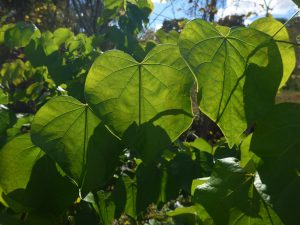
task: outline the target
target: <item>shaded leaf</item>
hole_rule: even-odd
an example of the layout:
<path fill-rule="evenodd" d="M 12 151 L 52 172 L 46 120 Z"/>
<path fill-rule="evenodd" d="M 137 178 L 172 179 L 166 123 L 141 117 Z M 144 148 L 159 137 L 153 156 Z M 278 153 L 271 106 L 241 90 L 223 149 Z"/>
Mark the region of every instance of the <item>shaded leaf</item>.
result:
<path fill-rule="evenodd" d="M 232 158 L 224 158 L 226 159 L 217 160 L 214 170 L 209 180 L 205 183 L 197 187 L 195 191 L 193 201 L 202 205 L 212 217 L 215 224 L 236 224 L 283 224 L 269 204 L 269 197 L 264 193 L 265 189 L 265 185 L 261 181 L 258 175 L 249 174 L 243 169 L 239 165 L 236 159 Z"/>
<path fill-rule="evenodd" d="M 4 94 L 4 92 L 0 87 L 0 104 L 8 104 L 9 101 L 8 96 L 5 92 Z"/>
<path fill-rule="evenodd" d="M 145 123 L 153 123 L 153 126 L 162 128 L 166 133 L 170 140 L 173 141 L 179 137 L 179 135 L 189 127 L 192 121 L 191 103 L 189 95 L 194 81 L 193 77 L 188 68 L 180 56 L 176 46 L 168 45 L 160 45 L 153 49 L 141 63 L 136 62 L 132 57 L 120 51 L 110 51 L 106 52 L 96 59 L 87 77 L 85 88 L 85 94 L 87 101 L 94 111 L 113 132 L 122 138 L 124 133 L 131 125 L 136 124 L 139 126 Z M 144 141 L 145 145 L 149 143 L 146 135 Z"/>
<path fill-rule="evenodd" d="M 136 203 L 137 199 L 137 187 L 136 180 L 131 178 L 130 177 L 126 175 L 122 175 L 118 180 L 114 190 L 112 194 L 113 199 L 116 204 L 116 211 L 115 218 L 119 218 L 122 213 L 124 213 L 128 215 L 133 218 L 137 218 L 137 207 Z"/>
<path fill-rule="evenodd" d="M 8 214 L 9 213 L 1 213 L 0 216 L 0 224 L 3 225 L 26 225 L 23 222 L 16 217 Z"/>
<path fill-rule="evenodd" d="M 281 56 L 283 67 L 283 74 L 282 79 L 279 87 L 283 87 L 289 78 L 293 71 L 295 67 L 296 63 L 296 59 L 294 47 L 292 44 L 285 43 L 280 41 L 284 41 L 289 42 L 290 40 L 289 36 L 288 31 L 285 27 L 282 28 L 283 24 L 280 22 L 271 17 L 267 17 L 256 20 L 250 26 L 271 36 L 275 40 L 279 50 Z M 274 37 L 272 36 L 275 35 Z"/>
<path fill-rule="evenodd" d="M 212 219 L 205 209 L 201 205 L 197 204 L 193 205 L 195 206 L 185 207 L 179 207 L 177 208 L 173 211 L 167 212 L 167 215 L 173 217 L 175 217 L 175 222 L 177 217 L 185 217 L 189 216 L 192 218 L 186 219 L 188 218 L 184 218 L 184 222 L 191 221 L 191 223 L 187 223 L 193 225 L 193 224 L 206 225 L 212 225 L 214 224 Z"/>
<path fill-rule="evenodd" d="M 97 192 L 97 201 L 94 205 L 101 220 L 103 225 L 112 225 L 115 218 L 114 219 L 115 213 L 115 204 L 112 199 L 111 196 L 111 194 L 108 194 L 102 191 L 98 191 L 100 192 Z"/>
<path fill-rule="evenodd" d="M 230 147 L 240 142 L 240 135 L 246 130 L 248 122 L 253 122 L 253 115 L 250 116 L 252 120 L 248 119 L 247 112 L 254 110 L 253 114 L 263 110 L 273 105 L 278 86 L 275 89 L 272 83 L 279 84 L 281 77 L 281 67 L 280 56 L 277 48 L 268 35 L 250 28 L 240 28 L 229 29 L 228 27 L 216 26 L 201 20 L 193 20 L 186 25 L 179 38 L 179 45 L 182 56 L 187 61 L 197 78 L 199 87 L 199 104 L 201 110 L 209 117 L 218 124 L 228 141 Z M 260 91 L 260 98 L 256 99 L 255 109 L 250 103 L 250 108 L 247 104 L 248 99 L 253 99 L 253 95 L 257 94 L 257 87 L 251 83 L 255 79 L 262 81 L 261 86 L 266 87 L 267 91 Z M 264 43 L 266 48 L 254 52 L 258 47 L 262 47 Z M 250 63 L 255 65 L 248 69 L 249 57 Z M 271 82 L 270 86 L 266 81 Z M 265 76 L 260 76 L 261 72 Z"/>
<path fill-rule="evenodd" d="M 184 142 L 184 145 L 188 147 L 192 147 L 198 150 L 209 153 L 209 154 L 213 155 L 214 153 L 213 147 L 205 140 L 202 138 L 196 138 L 194 141 L 190 142 Z"/>
<path fill-rule="evenodd" d="M 25 189 L 27 184 L 29 181 L 34 164 L 42 157 L 44 153 L 37 147 L 32 144 L 29 134 L 24 134 L 16 137 L 6 144 L 0 151 L 0 184 L 5 193 L 9 193 L 14 191 L 18 189 Z"/>
<path fill-rule="evenodd" d="M 31 208 L 31 211 L 36 213 L 41 216 L 46 213 L 47 214 L 59 215 L 72 205 L 78 196 L 78 189 L 76 186 L 68 177 L 61 175 L 57 168 L 55 163 L 52 159 L 45 155 L 38 160 L 33 167 L 29 182 L 26 187 L 24 200 L 25 204 Z M 45 218 L 47 222 L 51 217 L 49 218 Z"/>
<path fill-rule="evenodd" d="M 299 143 L 300 135 L 299 131 L 300 123 L 300 105 L 291 103 L 283 103 L 275 106 L 273 110 L 265 117 L 258 122 L 253 134 L 250 146 L 250 150 L 263 160 L 263 165 L 259 165 L 258 169 L 261 179 L 268 187 L 267 191 L 276 210 L 285 224 L 292 224 L 298 219 L 299 215 L 300 205 L 299 206 L 300 198 L 299 190 L 300 188 L 300 181 L 299 177 L 300 165 Z"/>
<path fill-rule="evenodd" d="M 105 128 L 87 105 L 80 102 L 72 97 L 66 96 L 60 96 L 49 100 L 37 113 L 33 121 L 31 133 L 32 141 L 56 161 L 67 174 L 76 180 L 78 186 L 82 188 L 82 193 L 83 197 L 90 191 L 100 186 L 104 185 L 106 180 L 112 176 L 122 147 L 119 140 L 115 137 Z"/>
<path fill-rule="evenodd" d="M 4 35 L 4 41 L 6 45 L 10 48 L 17 48 L 24 47 L 29 43 L 32 38 L 40 35 L 40 31 L 37 28 L 37 27 L 32 24 L 27 24 L 23 22 L 18 22 L 14 27 L 7 29 Z"/>

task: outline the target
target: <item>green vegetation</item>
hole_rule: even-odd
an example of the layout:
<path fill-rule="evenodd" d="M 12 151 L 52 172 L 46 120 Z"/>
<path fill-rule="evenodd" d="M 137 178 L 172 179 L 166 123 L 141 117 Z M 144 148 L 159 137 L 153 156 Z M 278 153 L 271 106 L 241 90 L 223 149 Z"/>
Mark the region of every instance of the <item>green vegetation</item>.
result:
<path fill-rule="evenodd" d="M 0 225 L 100 225 L 125 224 L 170 225 L 235 225 L 254 224 L 295 225 L 299 222 L 300 203 L 300 144 L 300 105 L 293 103 L 275 104 L 276 96 L 292 74 L 296 63 L 295 51 L 296 43 L 290 40 L 287 30 L 283 24 L 270 17 L 257 20 L 248 27 L 229 28 L 197 19 L 189 22 L 183 21 L 179 30 L 157 30 L 154 40 L 140 39 L 139 34 L 144 28 L 153 6 L 150 0 L 106 1 L 101 16 L 97 21 L 102 30 L 90 36 L 83 33 L 74 33 L 68 28 L 58 28 L 52 31 L 45 31 L 28 22 L 9 23 L 0 27 L 1 66 L 0 71 Z M 199 115 L 199 110 L 219 128 L 222 136 L 209 139 L 197 136 L 196 125 Z"/>

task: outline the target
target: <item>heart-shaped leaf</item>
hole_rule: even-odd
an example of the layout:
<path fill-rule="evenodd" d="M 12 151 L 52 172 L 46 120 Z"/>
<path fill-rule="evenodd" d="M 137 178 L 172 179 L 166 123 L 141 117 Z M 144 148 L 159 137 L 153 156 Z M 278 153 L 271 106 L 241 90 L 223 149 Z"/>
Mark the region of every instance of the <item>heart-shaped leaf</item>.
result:
<path fill-rule="evenodd" d="M 19 189 L 25 188 L 30 178 L 31 172 L 34 165 L 44 154 L 41 149 L 33 145 L 30 139 L 30 134 L 25 134 L 16 137 L 6 144 L 0 151 L 0 185 L 6 194 Z"/>
<path fill-rule="evenodd" d="M 248 117 L 253 119 L 253 115 L 247 115 L 246 111 L 250 112 L 260 110 L 264 111 L 266 107 L 273 104 L 277 88 L 275 82 L 281 74 L 280 62 L 281 60 L 274 46 L 266 46 L 271 49 L 259 50 L 255 55 L 253 51 L 264 44 L 276 45 L 272 42 L 271 37 L 259 31 L 249 28 L 241 28 L 231 29 L 227 27 L 215 26 L 202 20 L 195 20 L 188 23 L 181 34 L 179 40 L 179 45 L 182 56 L 188 63 L 196 76 L 198 80 L 200 109 L 209 117 L 218 124 L 228 141 L 230 148 L 235 144 L 240 142 L 240 135 L 244 132 L 247 127 Z M 247 99 L 251 100 L 251 96 L 260 93 L 260 99 L 255 99 L 256 104 L 254 109 L 247 104 Z M 266 90 L 258 90 L 257 86 L 251 83 L 259 81 Z M 251 63 L 257 64 L 257 68 L 247 68 L 251 56 Z M 247 85 L 247 79 L 251 86 Z M 272 56 L 272 60 L 268 59 Z"/>
<path fill-rule="evenodd" d="M 13 139 L 2 148 L 0 152 L 0 185 L 4 192 L 5 196 L 3 196 L 11 208 L 17 211 L 21 211 L 31 209 L 40 212 L 59 214 L 72 204 L 78 195 L 78 190 L 71 180 L 58 172 L 55 162 L 47 156 L 46 156 L 42 150 L 32 144 L 29 134 L 23 134 Z"/>
<path fill-rule="evenodd" d="M 143 61 L 140 63 L 136 61 L 129 55 L 120 51 L 109 51 L 97 58 L 88 74 L 85 87 L 85 95 L 88 103 L 94 111 L 115 134 L 121 137 L 131 126 L 135 126 L 139 127 L 143 124 L 149 123 L 153 126 L 164 130 L 169 140 L 174 141 L 178 136 L 189 127 L 192 121 L 192 115 L 190 95 L 190 91 L 195 81 L 189 69 L 181 57 L 178 48 L 173 45 L 160 45 L 151 50 Z M 146 128 L 151 126 L 143 126 L 144 139 L 142 143 L 151 144 L 147 143 L 152 134 L 146 134 Z"/>
<path fill-rule="evenodd" d="M 85 194 L 96 186 L 103 184 L 103 179 L 107 178 L 107 168 L 110 168 L 106 163 L 113 165 L 112 158 L 117 158 L 121 148 L 119 140 L 115 137 L 104 127 L 100 125 L 100 120 L 96 117 L 88 106 L 69 96 L 61 96 L 52 99 L 37 112 L 32 124 L 31 136 L 33 143 L 37 145 L 56 161 L 68 175 L 75 179 L 79 186 L 88 185 L 83 188 Z M 108 170 L 111 174 L 114 168 Z M 111 155 L 105 152 L 109 151 Z M 95 137 L 91 138 L 94 133 Z M 101 171 L 98 170 L 100 166 Z"/>
<path fill-rule="evenodd" d="M 277 212 L 280 216 L 285 224 L 294 224 L 294 221 L 298 221 L 300 207 L 299 203 L 300 199 L 299 191 L 300 187 L 299 170 L 300 172 L 300 156 L 299 152 L 300 144 L 300 134 L 299 130 L 300 126 L 300 105 L 292 103 L 277 104 L 267 115 L 259 120 L 256 125 L 252 137 L 248 146 L 248 150 L 252 158 L 252 164 L 256 165 L 260 178 L 267 187 L 267 193 L 271 196 L 270 200 Z M 260 157 L 259 164 L 256 159 Z"/>
<path fill-rule="evenodd" d="M 23 22 L 18 22 L 14 27 L 7 29 L 4 35 L 4 43 L 10 48 L 17 48 L 24 47 L 29 43 L 32 38 L 40 36 L 41 33 L 40 32 L 35 25 L 31 24 L 27 24 Z"/>
<path fill-rule="evenodd" d="M 215 167 L 209 180 L 196 188 L 193 201 L 202 205 L 212 217 L 216 225 L 222 224 L 224 225 L 231 224 L 229 225 L 248 224 L 283 224 L 278 216 L 274 211 L 269 204 L 267 195 L 265 195 L 264 190 L 265 185 L 261 183 L 261 181 L 258 175 L 249 174 L 239 166 L 236 159 L 232 158 L 226 158 L 217 161 Z"/>
<path fill-rule="evenodd" d="M 284 42 L 289 42 L 290 40 L 288 32 L 286 28 L 284 27 L 282 28 L 283 24 L 280 22 L 271 17 L 267 17 L 256 20 L 250 26 L 269 35 L 274 38 L 278 47 L 282 59 L 283 69 L 283 74 L 282 79 L 279 87 L 283 87 L 289 78 L 293 71 L 295 67 L 296 63 L 296 59 L 294 47 L 292 44 L 286 43 Z"/>
<path fill-rule="evenodd" d="M 253 135 L 251 145 L 251 150 L 256 154 L 261 157 L 278 157 L 282 156 L 290 151 L 297 151 L 296 146 L 300 146 L 299 144 L 300 136 L 300 105 L 292 103 L 284 103 L 276 105 L 272 111 L 266 116 L 258 122 Z"/>

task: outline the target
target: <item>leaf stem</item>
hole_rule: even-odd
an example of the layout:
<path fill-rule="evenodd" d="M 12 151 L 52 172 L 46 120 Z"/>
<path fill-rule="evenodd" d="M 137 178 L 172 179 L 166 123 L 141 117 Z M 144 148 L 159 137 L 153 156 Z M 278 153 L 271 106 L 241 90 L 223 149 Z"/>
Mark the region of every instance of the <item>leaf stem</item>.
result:
<path fill-rule="evenodd" d="M 300 43 L 293 42 L 281 40 L 275 40 L 275 42 L 285 43 L 288 44 L 298 46 L 300 46 Z"/>
<path fill-rule="evenodd" d="M 298 9 L 285 23 L 281 26 L 279 30 L 276 31 L 272 37 L 273 38 L 288 24 L 300 11 L 300 9 Z"/>
<path fill-rule="evenodd" d="M 138 124 L 140 127 L 141 123 L 141 109 L 142 99 L 141 101 L 142 95 L 142 84 L 141 69 L 141 65 L 140 63 L 138 67 L 139 77 L 139 107 L 138 105 L 139 109 L 139 124 Z"/>

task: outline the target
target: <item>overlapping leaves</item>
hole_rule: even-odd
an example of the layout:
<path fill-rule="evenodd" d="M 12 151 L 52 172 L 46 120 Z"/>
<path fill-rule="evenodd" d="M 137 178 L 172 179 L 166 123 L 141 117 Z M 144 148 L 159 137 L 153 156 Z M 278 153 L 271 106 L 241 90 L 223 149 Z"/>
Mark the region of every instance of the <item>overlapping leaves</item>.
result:
<path fill-rule="evenodd" d="M 258 163 L 258 171 L 262 180 L 268 186 L 268 194 L 271 195 L 271 201 L 279 214 L 283 220 L 285 224 L 293 224 L 297 219 L 300 208 L 299 203 L 300 197 L 299 192 L 300 184 L 299 173 L 300 169 L 299 146 L 299 141 L 300 135 L 299 130 L 300 122 L 299 117 L 300 113 L 300 104 L 287 103 L 276 105 L 269 114 L 258 122 L 251 140 L 248 150 L 255 154 L 251 160 L 256 163 L 258 156 L 263 163 Z"/>
<path fill-rule="evenodd" d="M 0 184 L 5 200 L 15 210 L 21 209 L 16 201 L 35 213 L 52 211 L 60 215 L 77 197 L 77 188 L 64 173 L 76 181 L 83 198 L 90 190 L 95 193 L 104 187 L 109 188 L 114 187 L 113 191 L 98 192 L 94 205 L 104 224 L 111 224 L 114 218 L 124 213 L 135 219 L 152 203 L 157 204 L 176 198 L 180 192 L 188 192 L 193 178 L 209 175 L 211 168 L 206 169 L 202 159 L 209 156 L 209 162 L 214 163 L 214 148 L 200 138 L 190 143 L 183 143 L 185 148 L 171 155 L 170 159 L 162 157 L 162 150 L 181 135 L 191 124 L 193 115 L 191 107 L 190 93 L 195 81 L 186 61 L 198 79 L 200 109 L 220 126 L 231 147 L 240 142 L 240 136 L 252 122 L 257 122 L 253 136 L 244 140 L 241 157 L 244 169 L 232 158 L 217 160 L 210 178 L 194 180 L 192 187 L 195 205 L 187 208 L 177 208 L 170 216 L 185 214 L 194 215 L 193 221 L 202 224 L 283 224 L 293 224 L 299 212 L 299 128 L 299 105 L 291 104 L 278 105 L 273 108 L 274 100 L 279 84 L 283 85 L 293 68 L 293 51 L 289 44 L 275 41 L 288 41 L 288 35 L 283 28 L 279 33 L 280 23 L 268 18 L 254 23 L 251 28 L 230 29 L 226 27 L 214 26 L 203 21 L 195 20 L 188 24 L 179 38 L 180 52 L 176 45 L 163 45 L 155 47 L 140 63 L 122 51 L 109 51 L 100 56 L 93 65 L 88 75 L 85 87 L 86 104 L 67 96 L 56 97 L 47 102 L 37 113 L 31 127 L 32 144 L 28 134 L 18 136 L 0 150 Z M 75 36 L 67 29 L 59 29 L 53 33 L 47 32 L 31 43 L 26 52 L 28 56 L 39 48 L 45 60 L 50 55 L 55 58 L 62 46 L 69 48 L 75 58 L 82 43 L 87 47 L 81 54 L 88 54 L 93 51 L 90 39 L 83 35 Z M 136 149 L 143 162 L 136 167 L 136 171 L 124 172 L 127 168 L 122 168 L 115 183 L 106 185 L 116 172 L 120 154 L 125 147 L 130 154 Z M 16 26 L 8 45 L 24 48 L 35 35 L 30 27 L 24 32 L 25 36 L 18 40 L 20 27 Z M 10 125 L 9 110 L 0 110 L 0 120 L 5 121 L 0 126 L 0 133 L 5 133 Z M 150 1 L 129 1 L 132 7 L 151 9 Z M 112 4 L 112 10 L 126 8 L 123 0 Z M 0 91 L 0 104 L 8 104 L 8 98 Z M 13 80 L 19 85 L 18 77 L 8 73 L 7 80 Z M 37 65 L 44 64 L 34 54 Z M 59 58 L 64 65 L 66 58 Z"/>
<path fill-rule="evenodd" d="M 122 149 L 118 139 L 111 134 L 105 127 L 100 124 L 100 120 L 93 113 L 88 106 L 71 97 L 65 96 L 61 96 L 55 98 L 50 101 L 43 107 L 39 111 L 36 115 L 32 125 L 31 137 L 34 144 L 42 148 L 49 156 L 55 160 L 68 175 L 72 177 L 83 190 L 85 192 L 87 188 L 91 190 L 96 187 L 101 186 L 112 174 L 114 170 L 114 166 L 119 154 Z"/>
<path fill-rule="evenodd" d="M 254 29 L 246 28 L 241 28 L 229 29 L 228 27 L 214 26 L 202 20 L 194 20 L 187 24 L 180 36 L 179 41 L 179 45 L 182 56 L 190 66 L 196 76 L 198 81 L 199 103 L 200 109 L 214 121 L 218 124 L 227 139 L 230 146 L 239 142 L 240 135 L 244 132 L 249 122 L 251 122 L 274 103 L 274 100 L 282 74 L 281 59 L 277 48 L 275 44 L 268 35 Z M 257 99 L 255 106 L 251 102 L 258 93 L 262 96 Z M 264 87 L 257 87 L 254 83 L 260 85 Z"/>
<path fill-rule="evenodd" d="M 88 103 L 94 111 L 97 116 L 116 134 L 120 137 L 129 137 L 128 143 L 143 152 L 144 148 L 146 153 L 159 149 L 179 137 L 179 135 L 189 127 L 192 121 L 192 116 L 190 94 L 191 87 L 194 83 L 194 79 L 187 66 L 180 56 L 178 48 L 172 45 L 161 45 L 152 50 L 140 64 L 130 56 L 120 51 L 109 51 L 100 56 L 94 63 L 87 77 L 85 88 L 85 95 Z M 160 138 L 159 142 L 152 137 Z"/>
<path fill-rule="evenodd" d="M 232 158 L 226 158 L 217 161 L 213 172 L 209 180 L 196 188 L 193 201 L 204 206 L 207 211 L 212 217 L 215 224 L 230 224 L 234 225 L 241 224 L 283 224 L 278 216 L 271 207 L 268 197 L 264 192 L 264 185 L 261 181 L 258 175 L 249 174 L 239 166 L 236 159 Z"/>
<path fill-rule="evenodd" d="M 281 56 L 283 67 L 283 74 L 282 79 L 280 85 L 280 87 L 284 86 L 287 81 L 292 73 L 295 67 L 296 63 L 296 59 L 294 47 L 293 45 L 289 43 L 290 39 L 289 36 L 288 31 L 285 27 L 284 28 L 282 23 L 278 21 L 271 17 L 265 17 L 267 18 L 262 18 L 257 20 L 253 22 L 250 26 L 269 35 L 275 40 L 279 50 Z"/>
<path fill-rule="evenodd" d="M 0 176 L 0 185 L 3 190 L 5 201 L 16 211 L 26 211 L 59 214 L 72 204 L 77 195 L 77 190 L 75 185 L 67 178 L 58 172 L 54 161 L 52 160 L 43 153 L 40 148 L 34 146 L 31 142 L 29 134 L 23 134 L 13 139 L 2 148 L 0 152 L 0 167 L 1 171 Z"/>

